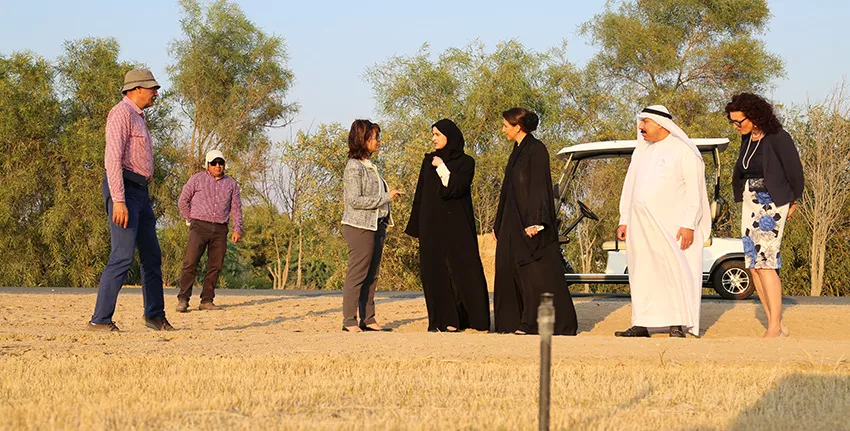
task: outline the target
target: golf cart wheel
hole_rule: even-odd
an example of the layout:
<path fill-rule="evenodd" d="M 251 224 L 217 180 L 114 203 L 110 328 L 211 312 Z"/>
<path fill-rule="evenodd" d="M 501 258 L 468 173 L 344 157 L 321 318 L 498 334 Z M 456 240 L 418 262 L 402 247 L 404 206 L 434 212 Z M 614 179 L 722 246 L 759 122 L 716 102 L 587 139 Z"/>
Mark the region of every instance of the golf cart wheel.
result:
<path fill-rule="evenodd" d="M 723 299 L 742 300 L 751 296 L 755 288 L 755 286 L 751 279 L 750 275 L 746 269 L 743 261 L 739 260 L 724 261 L 712 274 L 712 286 Z"/>

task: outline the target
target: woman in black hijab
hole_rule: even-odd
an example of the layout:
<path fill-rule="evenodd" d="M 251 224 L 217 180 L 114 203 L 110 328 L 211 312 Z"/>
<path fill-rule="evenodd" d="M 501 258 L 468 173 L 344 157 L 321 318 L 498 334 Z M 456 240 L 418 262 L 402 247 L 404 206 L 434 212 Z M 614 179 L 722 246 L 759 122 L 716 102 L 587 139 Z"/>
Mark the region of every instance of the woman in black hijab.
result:
<path fill-rule="evenodd" d="M 461 131 L 451 120 L 443 119 L 432 125 L 432 141 L 437 151 L 425 154 L 421 167 L 410 218 L 405 232 L 419 239 L 421 279 L 425 296 L 429 322 L 428 330 L 432 332 L 442 331 L 453 332 L 469 328 L 486 332 L 490 327 L 489 300 L 483 268 L 480 260 L 471 195 L 471 184 L 473 179 L 475 163 L 472 157 L 464 153 L 464 140 Z"/>
<path fill-rule="evenodd" d="M 530 334 L 537 333 L 537 310 L 542 292 L 553 292 L 556 315 L 555 335 L 575 335 L 577 330 L 577 318 L 565 278 L 558 238 L 548 149 L 530 133 L 538 128 L 539 118 L 534 112 L 521 108 L 513 108 L 503 113 L 503 133 L 515 143 L 506 167 L 494 229 L 497 240 L 494 297 L 495 331 L 505 333 Z"/>

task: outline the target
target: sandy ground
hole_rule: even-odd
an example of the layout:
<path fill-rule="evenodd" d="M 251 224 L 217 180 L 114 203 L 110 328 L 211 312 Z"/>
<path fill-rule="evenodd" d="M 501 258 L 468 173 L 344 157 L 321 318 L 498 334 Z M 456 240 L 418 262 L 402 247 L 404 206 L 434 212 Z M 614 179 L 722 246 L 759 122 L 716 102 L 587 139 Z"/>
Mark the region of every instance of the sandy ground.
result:
<path fill-rule="evenodd" d="M 341 332 L 341 295 L 337 292 L 259 292 L 222 290 L 216 300 L 223 310 L 174 313 L 176 290 L 167 290 L 166 311 L 177 332 L 155 332 L 143 326 L 141 291 L 127 288 L 121 293 L 115 317 L 121 333 L 92 333 L 84 330 L 97 296 L 93 289 L 0 289 L 0 429 L 144 429 L 347 430 L 356 428 L 386 430 L 536 430 L 538 383 L 539 337 L 468 332 L 460 333 L 427 333 L 424 298 L 416 293 L 378 293 L 377 318 L 393 332 L 351 334 Z M 661 333 L 649 339 L 618 339 L 611 333 L 630 326 L 629 298 L 591 296 L 575 298 L 580 327 L 578 337 L 556 337 L 553 346 L 551 429 L 711 430 L 715 429 L 814 430 L 850 429 L 845 417 L 850 396 L 850 298 L 785 298 L 785 321 L 792 331 L 789 338 L 763 340 L 764 316 L 758 301 L 703 300 L 701 338 L 672 339 Z"/>
<path fill-rule="evenodd" d="M 177 313 L 175 291 L 166 291 L 166 310 L 169 320 L 179 331 L 155 332 L 144 327 L 142 319 L 142 297 L 138 289 L 123 289 L 114 318 L 121 330 L 121 334 L 100 334 L 83 331 L 97 297 L 94 290 L 55 289 L 30 294 L 7 290 L 0 291 L 0 355 L 65 354 L 76 352 L 107 352 L 111 354 L 144 354 L 151 352 L 236 354 L 357 353 L 366 345 L 377 355 L 434 358 L 532 358 L 538 355 L 538 338 L 533 336 L 496 335 L 469 331 L 457 334 L 428 333 L 424 299 L 420 294 L 379 293 L 376 301 L 377 319 L 394 332 L 353 334 L 341 333 L 341 296 L 335 292 L 271 292 L 220 291 L 216 299 L 221 311 L 199 311 L 194 297 L 190 313 Z M 850 300 L 843 298 L 821 299 L 785 298 L 784 319 L 791 330 L 791 338 L 761 340 L 767 322 L 758 300 L 739 301 L 703 300 L 700 338 L 669 339 L 666 334 L 656 334 L 650 339 L 617 339 L 612 332 L 629 327 L 631 310 L 628 298 L 580 297 L 575 300 L 579 323 L 579 336 L 555 338 L 554 349 L 555 360 L 570 358 L 583 361 L 617 358 L 624 361 L 635 358 L 656 360 L 699 361 L 791 362 L 837 364 L 850 361 Z"/>

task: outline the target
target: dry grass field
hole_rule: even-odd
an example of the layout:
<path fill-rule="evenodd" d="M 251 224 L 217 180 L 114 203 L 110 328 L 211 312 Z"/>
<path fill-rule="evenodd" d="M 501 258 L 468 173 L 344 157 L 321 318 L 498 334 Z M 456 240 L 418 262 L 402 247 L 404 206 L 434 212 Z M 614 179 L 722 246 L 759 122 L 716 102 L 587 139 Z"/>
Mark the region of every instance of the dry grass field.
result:
<path fill-rule="evenodd" d="M 342 334 L 340 296 L 315 294 L 238 295 L 229 291 L 219 291 L 220 311 L 171 312 L 177 301 L 170 291 L 166 301 L 170 321 L 180 330 L 163 334 L 146 329 L 141 321 L 142 299 L 138 289 L 123 290 L 115 318 L 122 333 L 100 334 L 82 331 L 95 301 L 95 290 L 58 290 L 53 293 L 0 292 L 0 429 L 212 429 L 379 430 L 536 430 L 539 341 L 537 337 L 472 333 L 427 333 L 423 297 L 411 294 L 381 294 L 378 299 L 378 317 L 393 333 Z M 555 338 L 553 349 L 552 429 L 765 429 L 850 429 L 850 300 L 838 299 L 831 303 L 788 300 L 785 319 L 792 331 L 791 338 L 762 340 L 764 317 L 757 302 L 703 301 L 702 338 L 670 339 L 663 335 L 634 340 L 614 339 L 612 331 L 629 327 L 630 309 L 626 299 L 590 297 L 576 299 L 581 335 Z"/>

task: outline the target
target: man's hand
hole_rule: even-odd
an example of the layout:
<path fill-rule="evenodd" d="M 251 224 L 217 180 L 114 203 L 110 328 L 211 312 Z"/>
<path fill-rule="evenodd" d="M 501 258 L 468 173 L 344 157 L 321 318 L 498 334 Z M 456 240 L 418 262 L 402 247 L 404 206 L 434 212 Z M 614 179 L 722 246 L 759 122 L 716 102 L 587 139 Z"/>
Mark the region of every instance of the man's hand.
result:
<path fill-rule="evenodd" d="M 526 233 L 528 237 L 533 237 L 538 234 L 539 230 L 537 226 L 530 226 L 526 228 L 525 229 L 525 233 Z"/>
<path fill-rule="evenodd" d="M 238 243 L 241 239 L 241 234 L 238 233 L 234 231 L 231 238 L 233 243 Z"/>
<path fill-rule="evenodd" d="M 390 200 L 394 199 L 397 196 L 406 194 L 403 191 L 396 189 L 389 191 L 389 196 Z"/>
<path fill-rule="evenodd" d="M 432 166 L 437 167 L 444 163 L 442 159 L 440 157 L 436 156 L 434 156 L 432 160 Z"/>
<path fill-rule="evenodd" d="M 626 236 L 627 226 L 625 225 L 619 225 L 616 232 L 616 236 L 619 241 L 624 241 L 626 240 Z"/>
<path fill-rule="evenodd" d="M 693 244 L 694 236 L 694 230 L 682 227 L 680 227 L 677 234 L 676 239 L 681 240 L 680 245 L 681 250 L 685 250 L 689 248 Z"/>
<path fill-rule="evenodd" d="M 792 201 L 789 206 L 789 212 L 788 210 L 787 220 L 790 220 L 792 215 L 796 210 L 797 205 L 796 202 L 797 201 Z"/>
<path fill-rule="evenodd" d="M 128 224 L 129 218 L 127 206 L 124 202 L 113 202 L 113 211 L 112 220 L 117 226 L 121 226 L 122 228 L 126 228 Z"/>

